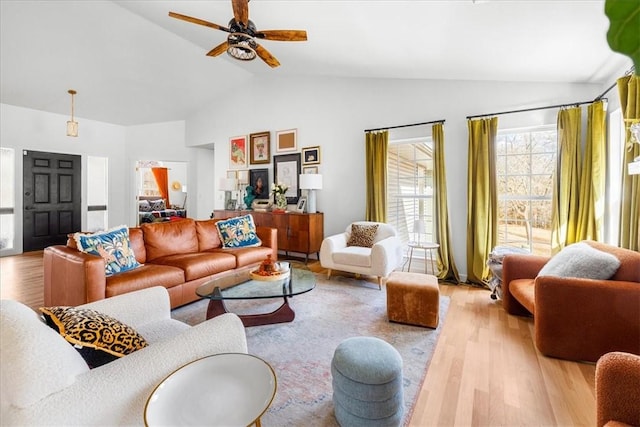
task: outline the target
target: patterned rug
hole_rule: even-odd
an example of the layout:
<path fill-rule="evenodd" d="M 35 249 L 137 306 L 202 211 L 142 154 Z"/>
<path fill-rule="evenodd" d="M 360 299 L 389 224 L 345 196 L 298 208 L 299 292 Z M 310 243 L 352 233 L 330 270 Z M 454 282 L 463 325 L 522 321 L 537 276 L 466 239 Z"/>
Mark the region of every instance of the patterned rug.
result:
<path fill-rule="evenodd" d="M 440 324 L 436 330 L 388 322 L 386 314 L 386 289 L 378 290 L 377 284 L 348 277 L 335 276 L 328 280 L 324 274 L 316 274 L 318 284 L 314 290 L 290 299 L 290 304 L 296 314 L 295 321 L 287 323 L 246 328 L 249 352 L 266 360 L 275 370 L 277 377 L 277 394 L 268 411 L 261 419 L 263 426 L 337 426 L 333 411 L 330 365 L 334 350 L 343 339 L 355 336 L 375 336 L 388 342 L 398 350 L 403 360 L 403 384 L 405 396 L 405 426 L 409 421 L 412 410 L 431 358 L 448 309 L 449 298 L 440 296 Z M 241 314 L 271 311 L 280 306 L 281 300 L 224 302 L 229 310 Z M 204 321 L 208 300 L 202 300 L 172 311 L 173 317 L 193 325 Z"/>

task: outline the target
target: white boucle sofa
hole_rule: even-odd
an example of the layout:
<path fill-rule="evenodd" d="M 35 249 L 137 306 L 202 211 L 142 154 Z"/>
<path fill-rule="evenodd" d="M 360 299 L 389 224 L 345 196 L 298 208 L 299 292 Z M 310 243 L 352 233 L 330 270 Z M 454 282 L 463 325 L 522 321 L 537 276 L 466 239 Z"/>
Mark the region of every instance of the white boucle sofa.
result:
<path fill-rule="evenodd" d="M 109 315 L 136 329 L 148 342 L 149 346 L 114 361 L 90 370 L 84 360 L 72 346 L 55 331 L 44 323 L 38 313 L 17 301 L 1 300 L 0 308 L 0 425 L 83 425 L 144 425 L 144 409 L 147 399 L 157 384 L 179 367 L 199 358 L 212 354 L 232 352 L 247 353 L 247 344 L 243 324 L 235 314 L 225 314 L 191 327 L 170 317 L 170 305 L 168 291 L 162 287 L 154 287 L 82 305 Z"/>

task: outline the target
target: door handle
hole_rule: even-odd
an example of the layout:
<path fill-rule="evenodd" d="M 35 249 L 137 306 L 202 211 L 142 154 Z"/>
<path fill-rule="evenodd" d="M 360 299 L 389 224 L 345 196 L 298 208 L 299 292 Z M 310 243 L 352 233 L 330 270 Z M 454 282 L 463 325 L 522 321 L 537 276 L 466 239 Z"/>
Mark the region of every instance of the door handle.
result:
<path fill-rule="evenodd" d="M 23 209 L 27 210 L 35 210 L 36 208 L 32 206 L 28 206 Z"/>

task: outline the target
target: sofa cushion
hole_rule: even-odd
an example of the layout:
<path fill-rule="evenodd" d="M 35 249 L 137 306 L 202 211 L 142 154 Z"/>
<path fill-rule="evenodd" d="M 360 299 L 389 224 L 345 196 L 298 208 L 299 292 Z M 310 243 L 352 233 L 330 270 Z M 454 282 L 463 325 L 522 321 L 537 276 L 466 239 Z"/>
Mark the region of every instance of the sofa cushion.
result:
<path fill-rule="evenodd" d="M 149 202 L 151 209 L 151 211 L 162 211 L 166 209 L 166 205 L 164 199 L 157 199 L 159 200 L 155 200 L 149 201 Z"/>
<path fill-rule="evenodd" d="M 351 246 L 335 252 L 331 255 L 334 263 L 352 266 L 365 267 L 371 267 L 371 249 L 358 246 Z"/>
<path fill-rule="evenodd" d="M 105 314 L 87 308 L 59 307 L 43 307 L 39 310 L 44 314 L 47 324 L 54 329 L 70 343 L 75 347 L 91 368 L 99 366 L 143 348 L 148 345 L 144 338 L 131 327 Z"/>
<path fill-rule="evenodd" d="M 148 200 L 139 200 L 138 205 L 138 211 L 141 212 L 150 212 L 153 210 Z"/>
<path fill-rule="evenodd" d="M 549 276 L 568 277 L 585 278 L 599 280 L 605 280 L 611 278 L 616 272 L 620 265 L 620 261 L 614 256 L 610 254 L 596 249 L 584 242 L 579 242 L 567 246 L 558 253 L 546 263 L 537 276 Z"/>
<path fill-rule="evenodd" d="M 106 278 L 106 284 L 105 295 L 107 298 L 118 295 L 143 289 L 154 286 L 162 286 L 168 289 L 181 284 L 185 283 L 185 274 L 183 270 L 179 268 L 166 265 L 158 265 L 151 263 L 147 263 L 139 268 L 115 275 Z"/>
<path fill-rule="evenodd" d="M 188 218 L 178 221 L 174 221 L 155 223 L 145 223 L 140 227 L 143 231 L 146 250 L 147 262 L 152 261 L 157 258 L 179 254 L 198 252 L 198 241 L 196 233 L 195 220 Z"/>
<path fill-rule="evenodd" d="M 223 248 L 254 247 L 262 244 L 256 232 L 256 228 L 253 219 L 252 215 L 248 214 L 247 215 L 231 218 L 224 220 L 217 221 L 216 225 Z"/>
<path fill-rule="evenodd" d="M 105 261 L 105 274 L 108 276 L 136 268 L 141 265 L 136 259 L 134 251 L 131 246 L 129 236 L 129 229 L 125 226 L 120 226 L 107 231 L 89 234 L 79 233 L 73 235 L 79 250 L 86 253 L 101 256 Z"/>
<path fill-rule="evenodd" d="M 198 239 L 199 249 L 200 252 L 206 251 L 212 249 L 219 248 L 222 246 L 216 225 L 217 219 L 212 219 L 208 220 L 196 220 L 196 230 Z"/>
<path fill-rule="evenodd" d="M 213 252 L 205 252 L 203 253 L 197 253 L 173 255 L 156 259 L 152 262 L 157 265 L 171 266 L 179 268 L 184 271 L 185 281 L 190 281 L 195 280 L 225 271 L 236 269 L 236 259 L 232 254 Z"/>
<path fill-rule="evenodd" d="M 612 254 L 614 256 L 620 260 L 620 266 L 616 272 L 611 278 L 613 280 L 635 282 L 640 282 L 640 252 L 603 243 L 594 241 L 585 241 L 585 243 L 598 250 Z"/>
<path fill-rule="evenodd" d="M 509 290 L 510 294 L 532 314 L 534 314 L 535 300 L 535 283 L 534 279 L 515 279 L 510 282 L 509 286 Z"/>
<path fill-rule="evenodd" d="M 81 356 L 58 334 L 44 323 L 36 312 L 28 307 L 14 300 L 1 300 L 0 305 L 0 362 L 0 398 L 3 407 L 11 405 L 21 408 L 26 408 L 52 394 L 59 392 L 74 383 L 77 376 L 89 371 L 89 368 Z"/>
<path fill-rule="evenodd" d="M 266 259 L 268 255 L 273 255 L 273 250 L 269 247 L 259 246 L 261 247 L 251 247 L 231 249 L 212 249 L 211 252 L 219 252 L 233 255 L 236 259 L 236 269 L 250 265 L 259 263 Z"/>
<path fill-rule="evenodd" d="M 373 246 L 378 228 L 378 224 L 357 224 L 353 223 L 351 227 L 351 233 L 347 242 L 347 246 L 355 246 L 369 248 Z"/>
<path fill-rule="evenodd" d="M 141 264 L 144 264 L 146 261 L 146 249 L 144 245 L 144 240 L 142 230 L 139 228 L 129 228 L 129 235 L 130 247 L 134 252 L 136 260 Z"/>

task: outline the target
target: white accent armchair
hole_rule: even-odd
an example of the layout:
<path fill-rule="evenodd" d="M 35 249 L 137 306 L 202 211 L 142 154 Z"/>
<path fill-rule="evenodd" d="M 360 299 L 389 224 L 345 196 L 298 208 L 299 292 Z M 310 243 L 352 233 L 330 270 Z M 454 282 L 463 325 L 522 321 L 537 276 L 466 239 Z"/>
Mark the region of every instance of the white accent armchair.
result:
<path fill-rule="evenodd" d="M 332 270 L 336 270 L 371 276 L 377 276 L 379 289 L 381 289 L 382 279 L 387 276 L 395 269 L 401 265 L 403 260 L 403 247 L 394 227 L 385 223 L 359 221 L 352 224 L 365 225 L 379 224 L 372 248 L 347 245 L 351 232 L 352 223 L 346 228 L 345 232 L 328 237 L 323 240 L 320 251 L 320 260 L 322 267 L 328 269 L 327 277 L 331 276 Z"/>
<path fill-rule="evenodd" d="M 230 313 L 219 316 L 192 327 L 171 318 L 169 296 L 165 287 L 153 287 L 101 300 L 83 306 L 111 316 L 131 326 L 145 338 L 149 346 L 104 365 L 90 369 L 76 350 L 60 335 L 44 323 L 38 314 L 28 307 L 14 300 L 0 300 L 0 403 L 0 425 L 96 425 L 144 425 L 144 411 L 145 403 L 157 384 L 178 368 L 192 361 L 212 354 L 232 352 L 247 353 L 247 345 L 244 327 L 237 315 Z"/>

